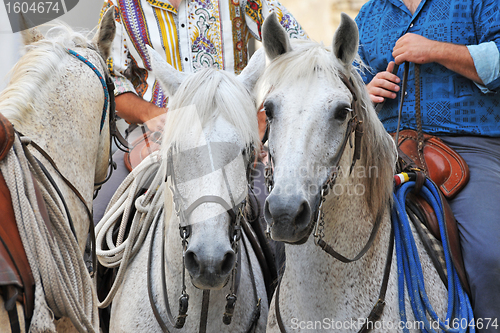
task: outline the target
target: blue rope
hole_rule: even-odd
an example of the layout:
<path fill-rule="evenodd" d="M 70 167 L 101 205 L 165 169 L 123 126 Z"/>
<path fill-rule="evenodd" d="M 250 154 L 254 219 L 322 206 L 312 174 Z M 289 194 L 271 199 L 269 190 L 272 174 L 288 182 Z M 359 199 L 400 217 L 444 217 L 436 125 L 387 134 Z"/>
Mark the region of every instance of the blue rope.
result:
<path fill-rule="evenodd" d="M 101 118 L 100 131 L 101 134 L 103 128 L 105 119 L 107 114 L 107 110 L 109 101 L 109 94 L 106 82 L 103 76 L 95 66 L 87 59 L 76 52 L 70 49 L 67 49 L 68 53 L 72 55 L 83 62 L 91 68 L 96 74 L 101 82 L 104 91 L 105 101 L 103 110 Z"/>
<path fill-rule="evenodd" d="M 423 332 L 430 333 L 435 333 L 436 325 L 432 325 L 427 318 L 427 314 L 437 323 L 442 331 L 453 333 L 465 333 L 468 328 L 470 333 L 475 333 L 474 320 L 469 299 L 462 287 L 452 261 L 446 241 L 444 248 L 445 260 L 448 273 L 448 308 L 444 322 L 440 319 L 432 307 L 426 294 L 423 273 L 416 245 L 405 208 L 405 198 L 415 185 L 415 181 L 408 181 L 395 190 L 394 197 L 394 205 L 392 213 L 392 221 L 395 232 L 395 239 L 398 273 L 398 283 L 400 318 L 402 323 L 407 323 L 405 300 L 405 285 L 416 321 L 424 324 Z M 444 220 L 444 214 L 440 197 L 436 185 L 427 179 L 420 193 L 425 200 L 431 205 L 436 213 L 439 224 L 441 239 L 446 239 Z M 404 324 L 403 332 L 410 332 Z"/>

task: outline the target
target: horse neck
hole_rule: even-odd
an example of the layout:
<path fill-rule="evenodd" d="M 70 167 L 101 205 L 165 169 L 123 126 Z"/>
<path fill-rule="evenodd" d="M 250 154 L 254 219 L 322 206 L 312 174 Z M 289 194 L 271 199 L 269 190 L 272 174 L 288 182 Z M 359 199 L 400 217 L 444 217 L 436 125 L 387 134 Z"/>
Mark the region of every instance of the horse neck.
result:
<path fill-rule="evenodd" d="M 47 152 L 53 160 L 62 174 L 76 187 L 86 201 L 86 205 L 90 208 L 92 204 L 95 174 L 98 156 L 103 153 L 98 150 L 104 149 L 106 157 L 109 150 L 109 132 L 107 123 L 100 134 L 99 131 L 102 111 L 104 104 L 104 95 L 102 86 L 96 75 L 87 65 L 68 54 L 61 62 L 59 69 L 45 85 L 40 88 L 42 97 L 33 101 L 33 108 L 35 112 L 28 114 L 20 124 L 16 124 L 16 130 L 29 137 Z M 82 205 L 73 193 L 54 172 L 51 172 L 63 195 L 68 202 L 81 248 L 83 249 L 88 229 L 88 220 Z M 101 63 L 96 53 L 87 49 L 77 49 L 81 54 L 99 68 Z M 46 160 L 32 149 L 42 162 Z M 49 172 L 53 169 L 48 166 Z"/>

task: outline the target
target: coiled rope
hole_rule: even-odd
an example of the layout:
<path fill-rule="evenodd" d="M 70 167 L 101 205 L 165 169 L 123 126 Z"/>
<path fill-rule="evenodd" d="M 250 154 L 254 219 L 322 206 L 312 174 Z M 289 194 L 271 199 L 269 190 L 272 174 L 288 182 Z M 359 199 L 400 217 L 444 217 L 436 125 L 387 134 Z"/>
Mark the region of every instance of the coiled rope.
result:
<path fill-rule="evenodd" d="M 23 143 L 29 143 L 31 139 L 24 137 L 21 140 L 16 136 L 13 147 L 4 160 L 0 162 L 0 168 L 10 192 L 16 220 L 20 235 L 32 272 L 35 282 L 35 303 L 34 310 L 29 332 L 55 332 L 54 317 L 68 317 L 79 332 L 98 332 L 98 316 L 96 304 L 97 300 L 93 291 L 92 281 L 85 266 L 82 255 L 79 250 L 79 246 L 68 224 L 66 215 L 57 200 L 58 196 L 38 164 L 35 158 Z M 40 213 L 33 183 L 33 177 L 38 183 L 47 207 L 52 229 L 49 231 Z"/>
<path fill-rule="evenodd" d="M 163 207 L 165 182 L 164 183 L 166 163 L 159 163 L 159 152 L 154 152 L 146 158 L 127 176 L 113 196 L 103 217 L 96 227 L 96 253 L 99 261 L 103 266 L 111 268 L 119 267 L 115 280 L 106 298 L 99 304 L 99 308 L 105 308 L 110 304 L 123 280 L 128 264 L 137 253 L 143 244 L 155 215 Z M 125 233 L 133 204 L 137 210 L 134 216 L 126 240 Z M 113 240 L 113 231 L 119 222 L 119 232 L 116 241 Z M 137 198 L 138 194 L 147 188 L 147 192 Z M 151 185 L 149 183 L 154 175 Z"/>
<path fill-rule="evenodd" d="M 448 277 L 448 307 L 446 317 L 444 321 L 440 319 L 432 307 L 425 291 L 424 278 L 417 249 L 405 208 L 406 195 L 415 187 L 415 181 L 409 181 L 402 184 L 394 193 L 394 208 L 392 212 L 392 219 L 395 230 L 395 240 L 397 257 L 399 302 L 400 316 L 403 323 L 407 323 L 405 303 L 405 281 L 407 286 L 407 290 L 414 315 L 416 320 L 424 324 L 423 332 L 435 332 L 435 325 L 431 325 L 426 315 L 429 314 L 432 319 L 439 324 L 439 328 L 446 332 L 455 333 L 466 332 L 468 328 L 470 333 L 475 332 L 474 319 L 469 299 L 462 287 L 455 269 L 453 265 L 447 244 L 443 244 Z M 446 239 L 444 221 L 444 214 L 438 188 L 427 178 L 420 193 L 424 199 L 430 203 L 437 215 L 441 235 L 441 239 Z M 404 328 L 403 332 L 409 332 L 408 328 Z"/>

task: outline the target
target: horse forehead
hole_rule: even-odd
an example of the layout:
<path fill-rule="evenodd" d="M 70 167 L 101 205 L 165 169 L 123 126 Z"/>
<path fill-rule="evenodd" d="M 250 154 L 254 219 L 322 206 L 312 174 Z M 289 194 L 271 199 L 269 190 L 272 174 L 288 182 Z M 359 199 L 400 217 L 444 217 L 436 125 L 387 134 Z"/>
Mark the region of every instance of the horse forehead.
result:
<path fill-rule="evenodd" d="M 206 142 L 229 142 L 239 146 L 243 146 L 242 138 L 240 134 L 237 130 L 235 126 L 233 125 L 223 117 L 219 115 L 214 121 L 211 125 L 204 128 L 204 136 L 200 139 L 201 141 L 206 140 Z"/>
<path fill-rule="evenodd" d="M 274 94 L 273 98 L 279 99 L 281 106 L 289 110 L 295 110 L 300 109 L 309 110 L 309 112 L 321 112 L 324 108 L 339 102 L 350 103 L 352 99 L 352 95 L 346 85 L 339 79 L 332 80 L 322 76 L 310 82 L 303 81 L 303 82 L 298 81 L 283 87 Z"/>

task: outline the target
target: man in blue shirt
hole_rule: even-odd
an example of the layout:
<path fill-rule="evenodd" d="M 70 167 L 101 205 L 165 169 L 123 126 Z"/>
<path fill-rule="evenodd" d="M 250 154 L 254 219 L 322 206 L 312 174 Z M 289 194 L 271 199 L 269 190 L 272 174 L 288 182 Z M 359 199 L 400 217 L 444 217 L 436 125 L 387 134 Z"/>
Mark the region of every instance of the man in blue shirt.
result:
<path fill-rule="evenodd" d="M 397 75 L 391 74 L 394 64 L 411 63 L 407 89 L 402 114 L 401 129 L 408 128 L 416 130 L 415 109 L 415 89 L 414 64 L 420 64 L 420 96 L 423 131 L 441 137 L 444 141 L 461 154 L 469 165 L 471 177 L 469 183 L 450 203 L 458 222 L 466 270 L 472 294 L 473 307 L 476 319 L 481 318 L 484 324 L 489 318 L 500 326 L 500 94 L 495 93 L 500 91 L 500 9 L 498 0 L 371 0 L 363 6 L 356 19 L 360 33 L 360 58 L 372 69 L 372 73 L 364 73 L 364 79 L 373 102 L 378 103 L 387 100 L 379 116 L 388 132 L 395 132 L 398 120 L 398 98 L 403 68 L 399 69 Z M 483 325 L 481 332 L 492 332 L 498 330 L 492 325 Z"/>

